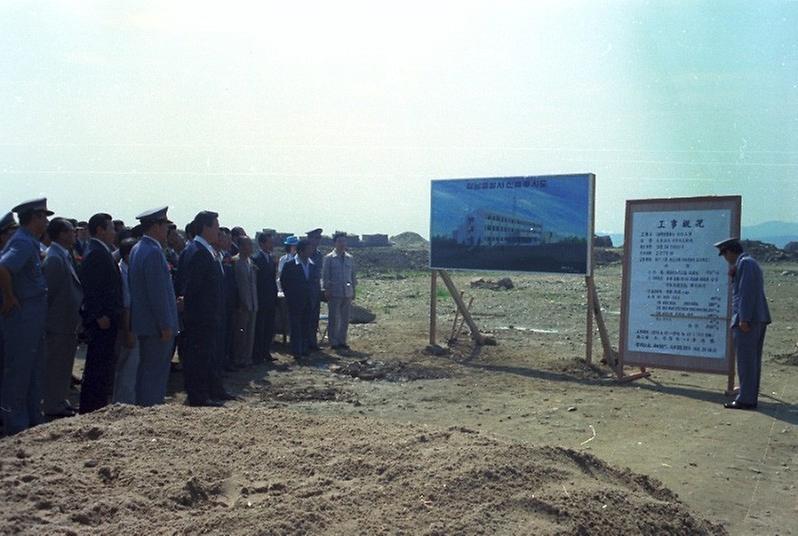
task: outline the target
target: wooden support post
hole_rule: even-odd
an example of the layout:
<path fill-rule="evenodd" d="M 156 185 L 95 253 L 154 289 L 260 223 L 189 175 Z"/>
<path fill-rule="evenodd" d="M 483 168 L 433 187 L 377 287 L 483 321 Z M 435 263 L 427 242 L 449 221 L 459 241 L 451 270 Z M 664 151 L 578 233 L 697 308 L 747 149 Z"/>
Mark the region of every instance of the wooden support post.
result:
<path fill-rule="evenodd" d="M 479 330 L 455 285 L 448 273 L 442 270 L 441 269 L 438 273 L 443 281 L 455 302 L 471 332 L 471 336 L 477 344 L 482 345 L 485 343 L 485 339 Z"/>
<path fill-rule="evenodd" d="M 591 276 L 586 276 L 587 298 L 586 336 L 586 361 L 588 364 L 592 363 L 593 343 L 593 317 L 594 313 L 593 308 L 593 304 L 594 300 L 592 291 Z"/>
<path fill-rule="evenodd" d="M 432 270 L 431 275 L 430 298 L 430 346 L 435 346 L 437 342 L 437 271 Z"/>
<path fill-rule="evenodd" d="M 449 339 L 447 340 L 450 342 L 454 340 L 458 322 L 459 318 L 459 309 L 456 309 L 453 323 Z M 463 298 L 464 294 L 461 290 L 460 296 L 461 294 L 461 298 Z"/>
<path fill-rule="evenodd" d="M 618 361 L 616 352 L 612 348 L 608 332 L 601 308 L 600 302 L 597 291 L 594 278 L 590 276 L 589 281 L 589 290 L 593 297 L 593 311 L 595 319 L 599 332 L 605 361 L 614 371 L 617 367 Z"/>

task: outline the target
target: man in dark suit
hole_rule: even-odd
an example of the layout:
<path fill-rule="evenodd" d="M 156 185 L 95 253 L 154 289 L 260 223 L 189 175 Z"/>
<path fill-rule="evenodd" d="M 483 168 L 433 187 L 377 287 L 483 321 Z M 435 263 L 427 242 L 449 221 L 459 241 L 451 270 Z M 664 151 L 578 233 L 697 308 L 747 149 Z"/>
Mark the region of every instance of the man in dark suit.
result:
<path fill-rule="evenodd" d="M 84 327 L 89 338 L 83 375 L 79 409 L 81 414 L 89 413 L 108 405 L 112 393 L 114 375 L 116 364 L 116 343 L 123 306 L 121 278 L 117 264 L 112 255 L 112 248 L 117 238 L 112 216 L 101 213 L 91 217 L 89 221 L 89 230 L 91 237 L 87 252 L 81 266 L 80 277 L 84 293 L 82 312 Z"/>
<path fill-rule="evenodd" d="M 319 348 L 317 336 L 318 334 L 322 296 L 321 285 L 321 273 L 324 257 L 323 253 L 319 249 L 322 237 L 323 229 L 318 228 L 307 232 L 307 238 L 310 244 L 311 251 L 309 256 L 316 270 L 313 271 L 314 279 L 311 289 L 312 293 L 312 303 L 313 307 L 311 314 L 312 329 L 308 336 L 309 346 L 311 351 L 317 351 Z"/>
<path fill-rule="evenodd" d="M 222 263 L 217 257 L 213 244 L 218 242 L 219 228 L 218 213 L 203 210 L 196 216 L 192 224 L 196 236 L 194 242 L 186 249 L 187 264 L 184 269 L 185 282 L 183 288 L 185 337 L 184 376 L 189 405 L 200 407 L 222 407 L 224 402 L 213 396 L 223 394 L 212 392 L 219 389 L 220 378 L 216 378 L 217 372 L 214 362 L 218 361 L 219 328 L 224 316 L 224 273 Z"/>
<path fill-rule="evenodd" d="M 169 267 L 163 250 L 171 223 L 167 217 L 168 206 L 140 214 L 137 218 L 141 223 L 144 236 L 133 249 L 130 256 L 129 278 L 131 301 L 131 320 L 132 330 L 139 339 L 140 359 L 136 376 L 136 405 L 151 406 L 163 403 L 166 393 L 174 338 L 178 330 L 178 323 L 175 292 Z"/>
<path fill-rule="evenodd" d="M 740 384 L 739 394 L 734 401 L 725 404 L 726 409 L 753 409 L 757 407 L 760 384 L 763 348 L 767 325 L 771 323 L 771 318 L 764 289 L 764 281 L 762 269 L 753 257 L 745 253 L 738 239 L 731 238 L 715 244 L 719 251 L 719 255 L 723 256 L 731 267 L 730 274 L 732 279 L 733 301 L 731 325 L 736 355 L 737 367 Z"/>
<path fill-rule="evenodd" d="M 265 230 L 257 235 L 259 251 L 252 259 L 257 269 L 258 310 L 256 322 L 256 333 L 252 359 L 253 363 L 271 362 L 275 360 L 270 354 L 271 345 L 274 335 L 275 318 L 278 292 L 276 277 L 277 266 L 276 261 L 272 253 L 273 249 L 273 232 Z"/>
<path fill-rule="evenodd" d="M 50 417 L 63 417 L 72 416 L 76 413 L 67 400 L 70 388 L 75 356 L 78 342 L 77 335 L 81 323 L 80 310 L 83 299 L 83 292 L 79 278 L 75 269 L 70 251 L 75 241 L 75 231 L 68 219 L 56 218 L 49 223 L 47 233 L 52 241 L 42 266 L 48 289 L 48 306 L 46 328 L 46 366 L 44 380 L 44 413 Z"/>
<path fill-rule="evenodd" d="M 310 354 L 313 304 L 314 293 L 312 287 L 316 278 L 316 268 L 309 256 L 311 252 L 311 244 L 305 240 L 301 240 L 298 244 L 295 258 L 289 261 L 284 265 L 281 275 L 281 285 L 284 292 L 289 312 L 291 353 L 296 360 Z"/>

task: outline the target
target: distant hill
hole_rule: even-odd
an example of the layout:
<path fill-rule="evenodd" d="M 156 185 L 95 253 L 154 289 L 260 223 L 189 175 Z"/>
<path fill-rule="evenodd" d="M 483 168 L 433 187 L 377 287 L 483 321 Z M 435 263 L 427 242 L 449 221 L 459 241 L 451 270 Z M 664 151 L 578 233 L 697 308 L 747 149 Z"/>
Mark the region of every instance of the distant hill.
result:
<path fill-rule="evenodd" d="M 755 226 L 743 227 L 742 232 L 742 238 L 749 240 L 755 240 L 776 245 L 779 248 L 784 248 L 788 242 L 794 241 L 798 241 L 798 223 L 775 221 L 760 224 Z"/>
<path fill-rule="evenodd" d="M 413 232 L 404 232 L 390 238 L 390 241 L 400 247 L 424 247 L 428 246 L 428 241 L 418 234 Z"/>
<path fill-rule="evenodd" d="M 782 250 L 790 241 L 798 241 L 798 223 L 792 222 L 772 221 L 752 226 L 746 226 L 742 228 L 742 238 L 748 240 L 754 240 L 775 245 Z M 624 241 L 624 233 L 598 233 L 601 234 L 608 234 L 612 239 L 614 246 L 621 247 Z"/>

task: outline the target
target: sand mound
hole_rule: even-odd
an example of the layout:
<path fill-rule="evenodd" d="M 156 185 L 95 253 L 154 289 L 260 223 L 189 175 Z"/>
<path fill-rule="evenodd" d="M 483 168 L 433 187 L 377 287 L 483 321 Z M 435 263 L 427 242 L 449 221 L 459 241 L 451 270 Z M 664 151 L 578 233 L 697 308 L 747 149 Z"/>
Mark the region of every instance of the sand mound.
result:
<path fill-rule="evenodd" d="M 656 481 L 608 466 L 592 456 L 559 448 L 523 446 L 493 439 L 467 429 L 433 430 L 414 425 L 396 426 L 365 418 L 320 418 L 286 410 L 240 408 L 221 410 L 200 410 L 175 406 L 147 409 L 116 406 L 88 417 L 55 423 L 0 442 L 0 527 L 7 532 L 34 534 L 428 534 L 726 534 L 723 528 L 693 516 L 674 494 Z"/>

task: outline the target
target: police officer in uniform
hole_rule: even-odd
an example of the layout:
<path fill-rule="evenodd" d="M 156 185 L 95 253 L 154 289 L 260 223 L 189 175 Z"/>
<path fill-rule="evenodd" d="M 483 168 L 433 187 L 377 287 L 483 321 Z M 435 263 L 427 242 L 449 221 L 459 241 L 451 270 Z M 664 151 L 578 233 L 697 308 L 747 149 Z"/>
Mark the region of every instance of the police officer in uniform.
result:
<path fill-rule="evenodd" d="M 168 206 L 141 213 L 138 217 L 145 235 L 131 251 L 129 273 L 131 300 L 131 329 L 138 336 L 140 359 L 136 379 L 136 403 L 141 406 L 150 406 L 162 404 L 166 395 L 174 338 L 178 330 L 177 304 L 170 269 L 163 250 L 172 223 L 167 216 Z"/>
<path fill-rule="evenodd" d="M 41 265 L 40 238 L 47 229 L 48 219 L 53 213 L 47 207 L 47 199 L 37 199 L 19 205 L 12 210 L 19 216 L 20 227 L 11 238 L 0 255 L 0 289 L 2 293 L 2 306 L 0 310 L 0 323 L 5 334 L 14 334 L 4 339 L 5 356 L 1 406 L 6 434 L 12 435 L 44 422 L 41 410 L 42 392 L 41 381 L 45 356 L 45 329 L 47 313 L 47 288 Z"/>
<path fill-rule="evenodd" d="M 771 323 L 771 318 L 764 289 L 764 281 L 762 269 L 753 257 L 745 253 L 742 246 L 737 238 L 730 238 L 714 245 L 719 251 L 719 255 L 724 257 L 731 267 L 730 271 L 733 293 L 733 310 L 731 322 L 740 386 L 739 393 L 735 400 L 724 405 L 728 409 L 757 409 L 761 372 L 763 348 L 767 325 Z"/>

